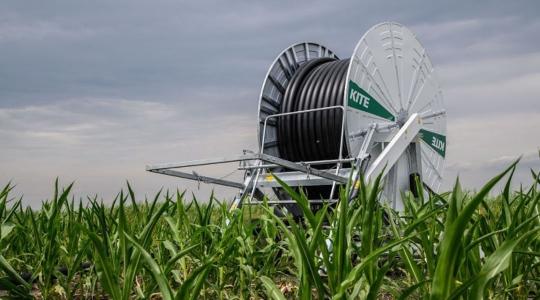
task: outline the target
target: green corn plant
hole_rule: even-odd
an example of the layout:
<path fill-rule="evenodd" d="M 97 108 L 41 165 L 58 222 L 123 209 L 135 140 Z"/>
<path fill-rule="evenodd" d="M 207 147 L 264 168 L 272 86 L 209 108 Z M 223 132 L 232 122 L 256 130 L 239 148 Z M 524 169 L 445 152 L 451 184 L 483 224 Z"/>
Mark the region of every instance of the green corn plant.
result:
<path fill-rule="evenodd" d="M 128 299 L 132 296 L 133 288 L 137 274 L 141 268 L 142 260 L 140 251 L 135 251 L 126 241 L 126 232 L 130 231 L 126 219 L 126 211 L 125 204 L 127 197 L 121 192 L 118 198 L 118 212 L 115 219 L 107 219 L 105 207 L 101 204 L 94 202 L 92 204 L 92 212 L 86 215 L 88 227 L 84 229 L 86 234 L 92 242 L 94 250 L 93 255 L 102 286 L 113 299 Z M 158 197 L 156 197 L 151 206 L 150 210 L 151 214 L 146 224 L 137 235 L 139 244 L 146 248 L 151 247 L 153 231 L 161 217 L 169 207 L 168 201 L 157 206 Z M 97 224 L 93 222 L 97 219 Z"/>
<path fill-rule="evenodd" d="M 43 201 L 41 210 L 24 207 L 21 198 L 11 199 L 12 184 L 6 185 L 0 192 L 0 298 L 22 299 L 36 296 L 57 299 L 85 298 L 134 299 L 162 298 L 167 299 L 331 299 L 428 299 L 525 299 L 538 297 L 540 288 L 540 213 L 539 172 L 531 169 L 532 185 L 512 188 L 513 164 L 478 192 L 462 191 L 458 180 L 452 192 L 437 194 L 426 191 L 418 181 L 416 193 L 402 194 L 404 211 L 396 212 L 385 205 L 381 193 L 381 178 L 367 185 L 360 179 L 362 189 L 351 199 L 346 189 L 339 190 L 339 204 L 333 206 L 325 205 L 313 212 L 302 189 L 292 189 L 276 178 L 302 211 L 303 219 L 279 216 L 265 201 L 261 207 L 245 206 L 231 210 L 225 202 L 218 201 L 213 195 L 207 202 L 185 201 L 185 192 L 158 192 L 154 197 L 138 200 L 130 184 L 107 204 L 96 196 L 76 201 L 70 194 L 72 184 L 62 189 L 56 181 L 52 200 Z M 490 197 L 487 193 L 506 175 L 507 180 L 499 194 Z"/>
<path fill-rule="evenodd" d="M 475 211 L 492 188 L 509 172 L 515 168 L 517 161 L 511 165 L 511 166 L 488 182 L 468 203 L 461 205 L 459 181 L 456 182 L 446 217 L 443 234 L 443 238 L 439 246 L 439 252 L 436 267 L 431 286 L 431 299 L 444 299 L 448 298 L 455 286 L 455 274 L 458 269 L 460 264 L 459 257 L 465 254 L 463 244 L 461 239 L 467 228 Z"/>
<path fill-rule="evenodd" d="M 337 299 L 343 299 L 348 296 L 353 298 L 361 296 L 371 299 L 376 299 L 386 272 L 391 266 L 390 262 L 382 269 L 376 268 L 375 264 L 384 253 L 390 257 L 394 248 L 398 248 L 407 238 L 385 241 L 381 239 L 382 221 L 382 208 L 377 205 L 380 193 L 381 176 L 377 178 L 372 186 L 364 185 L 357 197 L 349 204 L 347 189 L 341 190 L 339 204 L 332 213 L 325 204 L 316 214 L 312 212 L 305 194 L 297 192 L 277 177 L 275 178 L 287 192 L 296 202 L 303 212 L 305 219 L 305 224 L 297 224 L 289 215 L 286 223 L 265 207 L 267 214 L 273 218 L 280 227 L 288 242 L 288 247 L 294 258 L 300 283 L 298 298 L 305 299 L 311 299 L 313 290 L 319 299 L 330 297 Z M 269 295 L 276 299 L 281 297 L 270 283 L 264 278 L 263 283 Z M 330 231 L 324 232 L 322 224 L 326 221 L 333 226 Z M 327 273 L 324 277 L 319 274 L 322 269 Z M 329 248 L 327 240 L 332 244 Z M 366 293 L 361 294 L 364 289 Z"/>
<path fill-rule="evenodd" d="M 9 292 L 11 298 L 30 299 L 30 291 L 31 287 L 29 283 L 23 279 L 3 255 L 4 250 L 0 250 L 0 268 L 5 274 L 5 276 L 0 276 L 0 288 Z M 5 249 L 8 247 L 7 243 L 7 239 L 12 233 L 15 226 L 11 221 L 11 219 L 16 211 L 17 207 L 21 204 L 19 199 L 14 206 L 8 208 L 9 193 L 13 188 L 9 182 L 0 192 L 0 249 Z"/>
<path fill-rule="evenodd" d="M 42 241 L 39 244 L 38 252 L 39 258 L 37 267 L 34 271 L 34 277 L 39 277 L 38 283 L 43 297 L 47 298 L 53 287 L 55 279 L 61 276 L 58 270 L 61 260 L 62 235 L 61 234 L 63 217 L 62 213 L 74 183 L 69 184 L 67 188 L 60 190 L 57 178 L 55 184 L 54 195 L 51 201 L 44 203 L 44 213 L 39 215 L 39 218 L 37 219 L 38 225 L 42 232 L 38 238 Z"/>

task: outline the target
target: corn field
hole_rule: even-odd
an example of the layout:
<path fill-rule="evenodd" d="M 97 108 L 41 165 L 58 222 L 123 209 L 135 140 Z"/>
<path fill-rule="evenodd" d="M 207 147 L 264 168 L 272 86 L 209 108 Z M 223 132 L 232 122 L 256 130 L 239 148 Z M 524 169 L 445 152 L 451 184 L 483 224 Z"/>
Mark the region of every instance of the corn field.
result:
<path fill-rule="evenodd" d="M 128 183 L 109 206 L 96 198 L 76 199 L 71 195 L 72 184 L 63 188 L 56 182 L 53 197 L 36 210 L 23 206 L 20 199 L 12 197 L 13 184 L 7 184 L 0 192 L 0 299 L 342 299 L 534 299 L 540 297 L 540 210 L 539 173 L 532 171 L 531 183 L 516 190 L 510 187 L 517 161 L 475 193 L 463 191 L 457 179 L 452 192 L 436 194 L 419 190 L 416 199 L 411 192 L 403 195 L 405 210 L 398 213 L 385 206 L 381 198 L 381 178 L 361 187 L 357 195 L 349 201 L 346 188 L 341 191 L 339 205 L 325 205 L 315 212 L 311 210 L 304 194 L 280 182 L 304 213 L 303 219 L 279 216 L 268 205 L 243 207 L 232 210 L 213 196 L 204 205 L 182 192 L 160 192 L 151 199 L 138 199 Z M 500 194 L 493 196 L 494 185 L 502 187 Z"/>

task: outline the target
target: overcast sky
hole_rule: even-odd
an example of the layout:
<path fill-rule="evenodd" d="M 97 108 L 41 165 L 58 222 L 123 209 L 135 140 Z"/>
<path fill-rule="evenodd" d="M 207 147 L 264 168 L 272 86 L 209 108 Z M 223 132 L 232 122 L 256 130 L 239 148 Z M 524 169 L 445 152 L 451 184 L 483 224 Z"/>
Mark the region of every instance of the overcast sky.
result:
<path fill-rule="evenodd" d="M 447 163 L 445 188 L 451 186 L 458 172 L 465 187 L 475 189 L 521 154 L 523 158 L 516 180 L 530 183 L 530 168 L 539 169 L 540 123 L 540 1 L 534 1 L 304 1 L 5 1 L 0 3 L 0 184 L 16 183 L 16 193 L 23 194 L 26 203 L 35 204 L 51 196 L 54 179 L 58 176 L 63 184 L 76 181 L 76 196 L 98 194 L 108 201 L 130 180 L 139 195 L 152 194 L 161 187 L 198 189 L 197 185 L 145 172 L 145 164 L 240 154 L 242 149 L 256 149 L 257 104 L 260 86 L 269 65 L 282 49 L 297 41 L 317 41 L 331 48 L 341 57 L 349 57 L 359 39 L 372 25 L 384 21 L 397 21 L 411 28 L 428 51 L 442 83 L 448 115 Z M 228 170 L 222 168 L 209 173 L 225 175 Z M 200 195 L 204 197 L 209 189 L 201 187 Z M 232 193 L 219 190 L 225 197 Z"/>

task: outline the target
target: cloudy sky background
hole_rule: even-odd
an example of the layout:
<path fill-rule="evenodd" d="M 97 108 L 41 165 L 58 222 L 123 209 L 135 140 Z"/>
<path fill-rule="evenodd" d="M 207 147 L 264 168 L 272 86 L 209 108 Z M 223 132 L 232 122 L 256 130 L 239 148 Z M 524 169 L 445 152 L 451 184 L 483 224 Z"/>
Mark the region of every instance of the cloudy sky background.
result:
<path fill-rule="evenodd" d="M 441 79 L 448 113 L 448 153 L 445 188 L 450 187 L 458 173 L 466 187 L 475 189 L 519 155 L 523 157 L 516 180 L 530 183 L 530 168 L 539 169 L 540 123 L 540 1 L 424 1 L 190 1 L 131 1 L 3 1 L 0 5 L 0 183 L 15 182 L 17 195 L 23 194 L 26 203 L 35 205 L 52 194 L 53 180 L 58 176 L 63 184 L 76 180 L 76 196 L 98 194 L 106 200 L 114 196 L 129 180 L 139 195 L 152 194 L 160 188 L 188 188 L 205 198 L 210 189 L 174 179 L 144 172 L 145 164 L 239 154 L 242 149 L 256 149 L 257 98 L 262 80 L 270 63 L 282 49 L 297 41 L 317 41 L 329 46 L 341 57 L 348 57 L 365 31 L 378 22 L 393 20 L 410 27 L 427 49 Z M 226 167 L 207 171 L 216 175 L 228 174 Z M 219 195 L 230 196 L 234 191 L 218 189 Z"/>

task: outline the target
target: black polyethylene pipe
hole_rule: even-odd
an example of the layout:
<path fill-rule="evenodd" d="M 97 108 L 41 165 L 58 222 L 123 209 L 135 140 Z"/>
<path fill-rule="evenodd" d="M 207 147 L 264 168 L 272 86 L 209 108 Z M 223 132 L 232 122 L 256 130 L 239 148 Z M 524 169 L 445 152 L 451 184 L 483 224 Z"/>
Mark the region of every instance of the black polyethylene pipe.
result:
<path fill-rule="evenodd" d="M 291 161 L 310 161 L 332 159 L 337 159 L 339 155 L 343 111 L 339 109 L 326 110 L 292 115 L 279 118 L 277 123 L 278 145 L 281 157 Z M 287 86 L 280 109 L 280 113 L 285 113 L 341 105 L 343 102 L 346 83 L 346 74 L 349 64 L 349 60 L 338 60 L 331 58 L 317 58 L 309 61 L 300 67 L 295 73 Z M 347 157 L 347 149 L 344 142 L 343 157 Z"/>

